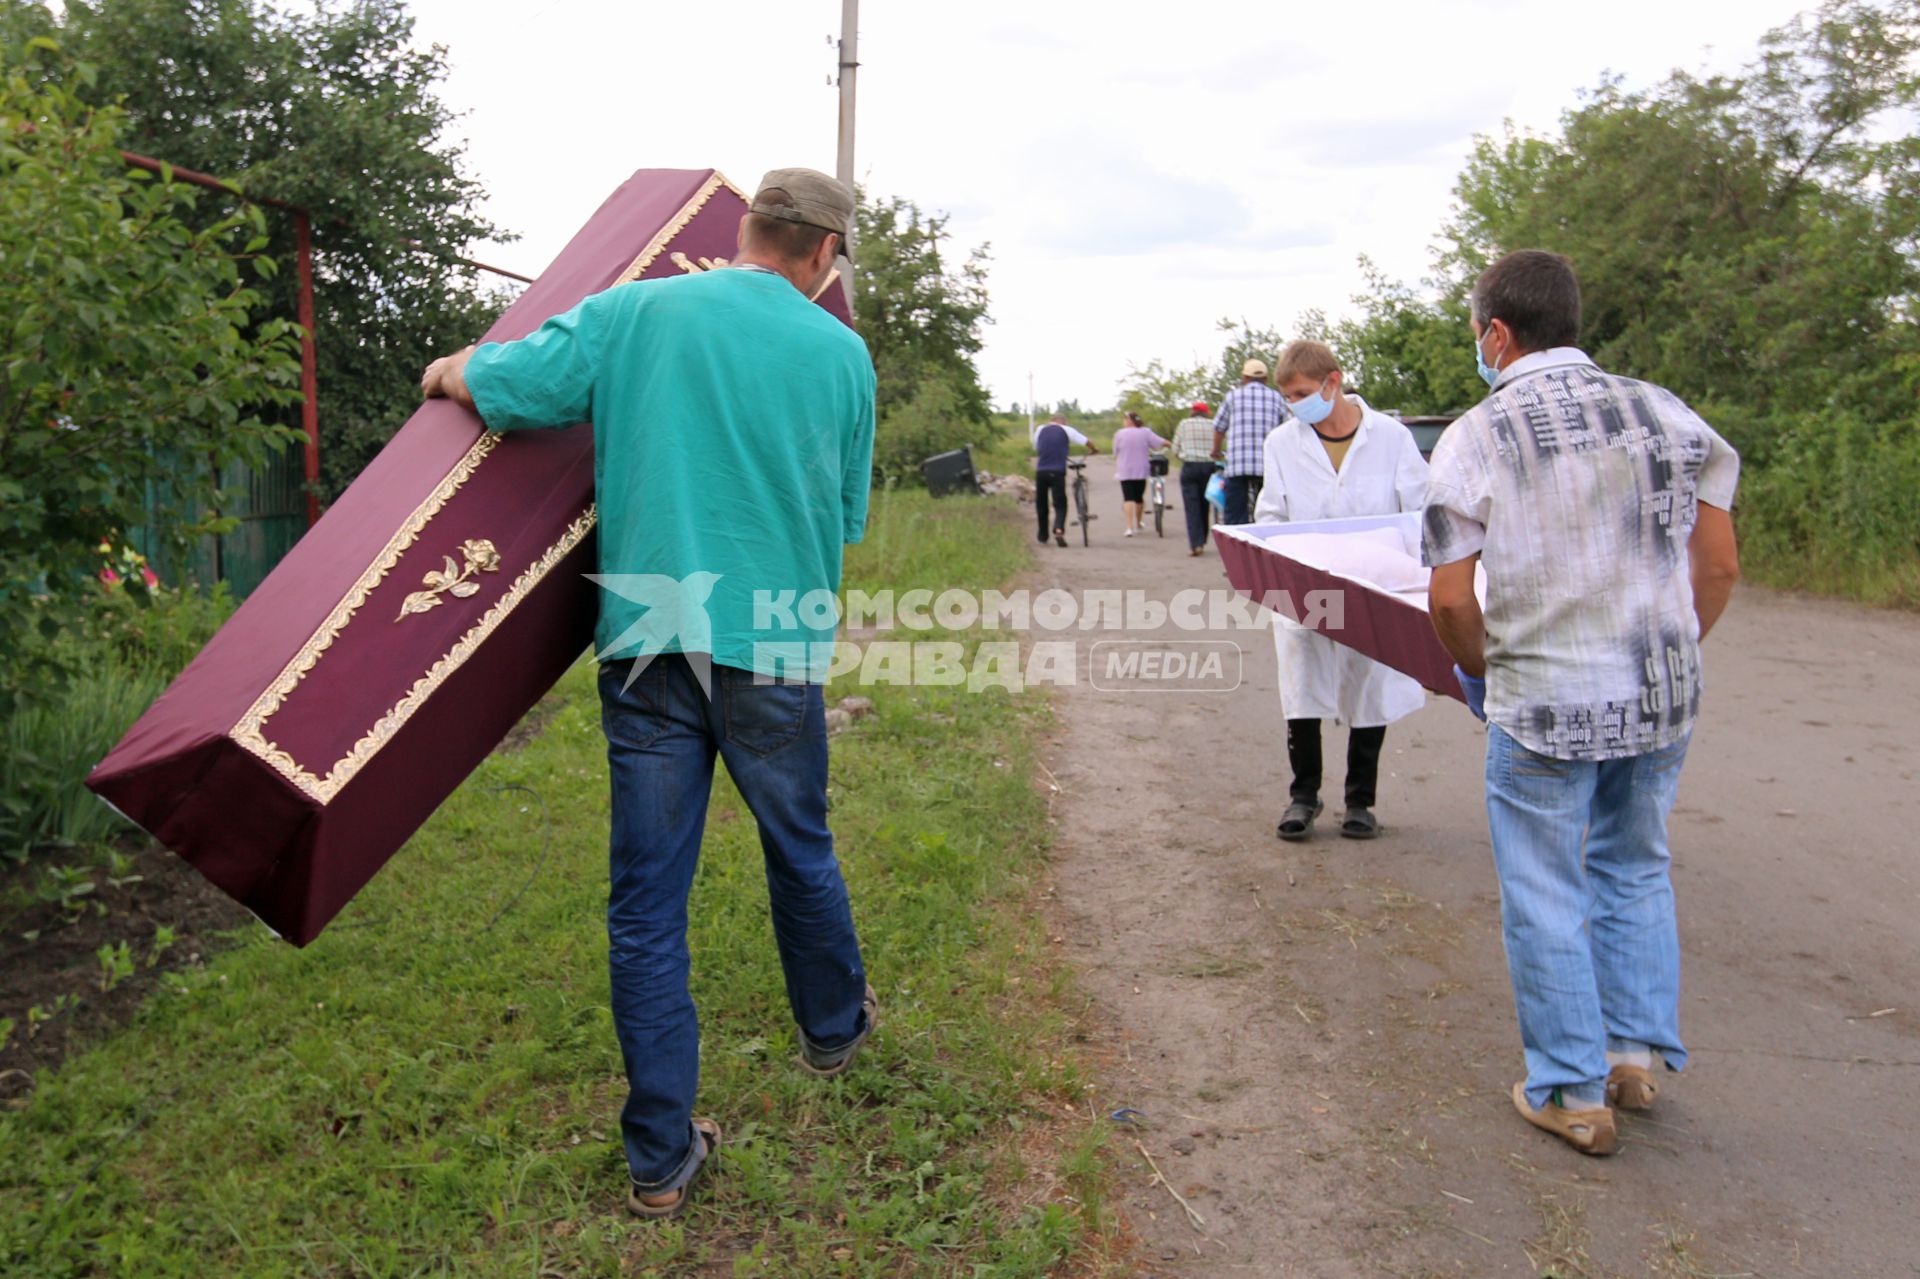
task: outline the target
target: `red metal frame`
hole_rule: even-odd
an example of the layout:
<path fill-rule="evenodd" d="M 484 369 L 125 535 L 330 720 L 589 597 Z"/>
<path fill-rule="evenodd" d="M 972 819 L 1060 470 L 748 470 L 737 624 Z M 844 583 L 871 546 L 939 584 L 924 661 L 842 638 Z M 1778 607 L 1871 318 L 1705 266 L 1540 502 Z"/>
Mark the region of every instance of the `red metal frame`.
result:
<path fill-rule="evenodd" d="M 317 409 L 317 348 L 313 291 L 311 215 L 306 208 L 268 197 L 249 196 L 231 183 L 210 175 L 123 150 L 120 154 L 128 165 L 235 196 L 243 200 L 287 211 L 293 215 L 296 241 L 297 319 L 302 329 L 301 352 L 302 427 L 306 438 L 304 448 L 304 473 L 307 485 L 307 522 L 310 529 L 321 515 L 317 490 L 320 473 L 319 432 Z M 456 255 L 448 255 L 454 262 L 525 283 L 534 283 L 531 277 Z"/>
<path fill-rule="evenodd" d="M 317 488 L 320 476 L 319 435 L 317 412 L 317 353 L 311 260 L 312 248 L 311 221 L 306 209 L 294 210 L 298 293 L 297 318 L 302 329 L 301 350 L 302 427 L 306 438 L 304 448 L 304 474 L 307 482 L 306 509 L 308 528 L 319 520 L 320 510 Z"/>

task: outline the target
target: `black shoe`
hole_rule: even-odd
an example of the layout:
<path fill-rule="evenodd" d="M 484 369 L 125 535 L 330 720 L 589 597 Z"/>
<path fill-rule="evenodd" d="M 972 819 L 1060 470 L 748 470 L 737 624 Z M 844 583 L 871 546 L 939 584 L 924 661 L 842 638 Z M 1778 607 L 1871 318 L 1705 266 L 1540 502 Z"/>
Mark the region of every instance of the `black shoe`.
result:
<path fill-rule="evenodd" d="M 1067 540 L 1062 530 L 1055 530 L 1054 539 L 1057 545 L 1063 548 L 1068 545 Z"/>
<path fill-rule="evenodd" d="M 1048 539 L 1048 535 L 1044 532 L 1040 532 L 1037 536 L 1037 541 L 1041 544 L 1045 544 Z"/>
<path fill-rule="evenodd" d="M 1310 802 L 1295 800 L 1286 810 L 1277 828 L 1277 834 L 1280 839 L 1292 842 L 1306 839 L 1310 833 L 1313 823 L 1323 810 L 1323 805 L 1317 800 Z"/>
<path fill-rule="evenodd" d="M 1380 824 L 1369 808 L 1355 805 L 1347 808 L 1340 831 L 1341 836 L 1349 839 L 1366 840 L 1377 838 L 1381 832 Z"/>

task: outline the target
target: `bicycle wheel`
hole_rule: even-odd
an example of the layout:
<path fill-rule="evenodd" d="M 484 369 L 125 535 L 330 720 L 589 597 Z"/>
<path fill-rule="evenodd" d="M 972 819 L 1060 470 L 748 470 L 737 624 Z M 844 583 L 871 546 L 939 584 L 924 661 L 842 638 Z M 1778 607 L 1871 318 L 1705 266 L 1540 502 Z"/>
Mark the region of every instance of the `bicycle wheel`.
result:
<path fill-rule="evenodd" d="M 1154 489 L 1155 506 L 1154 510 L 1156 535 L 1164 538 L 1164 513 L 1166 509 L 1164 481 L 1156 481 Z"/>
<path fill-rule="evenodd" d="M 1090 524 L 1087 500 L 1087 488 L 1084 475 L 1076 475 L 1074 494 L 1077 516 L 1081 528 L 1083 540 L 1083 547 L 1090 546 Z"/>

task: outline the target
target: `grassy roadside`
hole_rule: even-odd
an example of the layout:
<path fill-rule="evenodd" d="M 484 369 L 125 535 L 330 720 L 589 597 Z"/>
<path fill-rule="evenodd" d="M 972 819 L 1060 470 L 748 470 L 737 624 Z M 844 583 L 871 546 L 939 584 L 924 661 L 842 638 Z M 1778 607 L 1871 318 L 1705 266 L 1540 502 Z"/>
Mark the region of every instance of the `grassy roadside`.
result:
<path fill-rule="evenodd" d="M 36 1275 L 1027 1275 L 1095 1268 L 1113 1228 L 1102 1206 L 1098 1130 L 1051 1123 L 1084 1085 L 1070 1056 L 1041 925 L 1026 904 L 1043 863 L 1044 804 L 1029 780 L 1048 709 L 1039 697 L 940 688 L 866 687 L 876 712 L 834 740 L 833 819 L 886 1024 L 853 1072 L 825 1085 L 799 1072 L 769 925 L 755 828 L 725 776 L 717 781 L 691 930 L 704 1035 L 701 1109 L 728 1127 L 728 1150 L 682 1224 L 633 1224 L 622 1211 L 623 1171 L 615 1120 L 621 1085 L 604 979 L 605 765 L 589 668 L 564 679 L 545 729 L 518 752 L 493 756 L 316 944 L 297 952 L 256 931 L 215 960 L 171 975 L 134 1021 L 41 1082 L 29 1106 L 0 1118 L 0 1272 Z M 1020 526 L 1002 506 L 877 493 L 870 541 L 849 553 L 850 587 L 1003 586 L 1026 561 Z"/>

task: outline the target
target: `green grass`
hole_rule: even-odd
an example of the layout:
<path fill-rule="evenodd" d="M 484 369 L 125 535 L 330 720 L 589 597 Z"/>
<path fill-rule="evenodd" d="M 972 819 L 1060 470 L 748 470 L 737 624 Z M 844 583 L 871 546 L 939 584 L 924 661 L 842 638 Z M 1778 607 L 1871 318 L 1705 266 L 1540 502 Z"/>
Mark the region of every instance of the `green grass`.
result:
<path fill-rule="evenodd" d="M 215 960 L 171 976 L 133 1022 L 42 1081 L 27 1108 L 0 1118 L 0 1272 L 41 1276 L 376 1275 L 1038 1275 L 1103 1254 L 1110 1239 L 1098 1129 L 1058 1119 L 1084 1085 L 1065 1042 L 1064 975 L 1034 960 L 1048 949 L 1029 897 L 1044 857 L 1044 805 L 1030 782 L 1045 702 L 944 688 L 867 688 L 877 711 L 833 743 L 832 815 L 869 967 L 885 1007 L 882 1028 L 847 1077 L 823 1083 L 800 1072 L 772 939 L 755 827 L 724 775 L 718 780 L 693 906 L 694 991 L 703 1019 L 702 1111 L 723 1121 L 728 1145 L 679 1223 L 629 1220 L 616 1114 L 624 1089 L 607 1004 L 604 930 L 606 781 L 591 671 L 583 664 L 555 690 L 563 704 L 523 751 L 490 758 L 315 945 L 298 952 L 253 930 Z M 850 585 L 999 585 L 1024 562 L 1019 524 L 997 505 L 877 494 L 872 540 L 849 555 Z M 552 848 L 532 885 L 495 927 L 485 925 L 532 874 L 544 839 L 540 804 L 511 786 L 533 786 L 551 814 Z"/>

